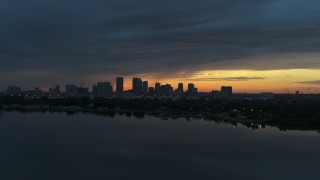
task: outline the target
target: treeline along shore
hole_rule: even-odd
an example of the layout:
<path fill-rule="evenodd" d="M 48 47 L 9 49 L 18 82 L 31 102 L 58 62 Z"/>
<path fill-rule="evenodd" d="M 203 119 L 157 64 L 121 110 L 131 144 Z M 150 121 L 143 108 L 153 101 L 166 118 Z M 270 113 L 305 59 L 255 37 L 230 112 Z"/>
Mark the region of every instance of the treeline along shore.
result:
<path fill-rule="evenodd" d="M 10 110 L 31 111 L 55 111 L 76 112 L 81 111 L 98 113 L 113 112 L 111 111 L 126 113 L 128 112 L 152 114 L 166 118 L 174 117 L 192 117 L 216 120 L 222 120 L 234 123 L 254 123 L 265 124 L 277 127 L 282 130 L 292 129 L 299 130 L 315 130 L 320 132 L 320 99 L 307 97 L 299 98 L 292 96 L 280 96 L 267 100 L 251 99 L 251 100 L 235 98 L 202 98 L 192 99 L 184 98 L 172 99 L 150 98 L 105 98 L 75 97 L 53 98 L 44 97 L 42 98 L 30 98 L 22 97 L 2 96 L 0 99 L 0 109 L 10 111 Z"/>

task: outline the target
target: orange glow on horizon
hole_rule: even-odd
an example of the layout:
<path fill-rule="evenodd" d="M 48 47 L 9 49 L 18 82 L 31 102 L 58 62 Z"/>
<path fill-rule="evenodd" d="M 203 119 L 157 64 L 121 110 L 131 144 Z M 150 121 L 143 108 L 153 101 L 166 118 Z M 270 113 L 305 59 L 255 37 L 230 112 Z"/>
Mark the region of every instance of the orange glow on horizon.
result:
<path fill-rule="evenodd" d="M 287 88 L 293 94 L 295 91 L 306 92 L 311 88 L 310 93 L 320 93 L 320 84 L 310 82 L 314 81 L 318 81 L 319 79 L 320 70 L 300 69 L 293 69 L 291 70 L 270 70 L 266 71 L 244 70 L 235 70 L 203 71 L 192 74 L 189 76 L 183 77 L 177 76 L 178 78 L 173 77 L 171 78 L 159 78 L 159 76 L 147 75 L 134 75 L 149 82 L 149 87 L 154 87 L 155 82 L 159 82 L 162 84 L 171 84 L 176 89 L 179 82 L 184 83 L 184 89 L 186 90 L 189 83 L 194 83 L 200 92 L 209 92 L 213 90 L 220 90 L 220 86 L 233 86 L 234 92 L 239 93 L 255 93 L 264 92 L 285 93 Z M 128 90 L 132 89 L 132 77 L 125 77 L 124 89 Z"/>

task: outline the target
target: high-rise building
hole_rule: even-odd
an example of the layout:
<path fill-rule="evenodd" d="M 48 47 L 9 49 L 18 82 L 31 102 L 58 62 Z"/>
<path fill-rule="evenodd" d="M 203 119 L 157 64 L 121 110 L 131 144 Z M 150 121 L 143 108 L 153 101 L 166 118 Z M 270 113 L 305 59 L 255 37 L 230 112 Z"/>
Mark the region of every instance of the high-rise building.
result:
<path fill-rule="evenodd" d="M 104 82 L 105 89 L 104 93 L 106 94 L 104 95 L 108 95 L 112 94 L 113 90 L 113 88 L 110 82 Z"/>
<path fill-rule="evenodd" d="M 140 94 L 143 92 L 142 80 L 139 78 L 133 78 L 132 84 L 133 82 L 132 87 L 132 89 L 133 93 Z"/>
<path fill-rule="evenodd" d="M 66 95 L 69 96 L 75 96 L 77 93 L 77 87 L 75 85 L 67 84 L 66 87 Z"/>
<path fill-rule="evenodd" d="M 59 96 L 61 91 L 60 88 L 60 86 L 58 85 L 54 86 L 56 87 L 50 88 L 49 87 L 49 92 L 50 96 Z"/>
<path fill-rule="evenodd" d="M 160 93 L 160 88 L 161 84 L 157 82 L 156 84 L 155 82 L 155 93 L 158 94 Z"/>
<path fill-rule="evenodd" d="M 196 94 L 198 93 L 198 88 L 194 88 L 193 93 Z"/>
<path fill-rule="evenodd" d="M 221 89 L 221 93 L 222 93 L 226 95 L 231 96 L 233 92 L 232 87 L 233 86 L 222 86 Z"/>
<path fill-rule="evenodd" d="M 102 82 L 98 82 L 96 88 L 96 94 L 93 95 L 98 96 L 104 96 L 104 88 L 105 90 L 104 83 Z"/>
<path fill-rule="evenodd" d="M 116 77 L 116 93 L 123 93 L 124 89 L 123 87 L 124 83 L 124 78 L 122 77 Z"/>
<path fill-rule="evenodd" d="M 55 93 L 59 94 L 61 92 L 60 87 L 59 85 L 56 85 L 54 90 L 55 92 Z"/>
<path fill-rule="evenodd" d="M 179 83 L 178 85 L 178 89 L 177 89 L 179 93 L 183 93 L 184 91 L 183 87 L 183 83 Z"/>
<path fill-rule="evenodd" d="M 98 96 L 102 96 L 100 97 L 106 96 L 112 94 L 113 90 L 112 86 L 110 82 L 98 82 L 96 87 L 94 88 L 97 88 L 93 91 L 95 91 L 95 94 L 93 95 Z"/>
<path fill-rule="evenodd" d="M 7 90 L 7 94 L 10 95 L 20 95 L 21 93 L 21 87 L 8 87 Z"/>
<path fill-rule="evenodd" d="M 155 88 L 153 87 L 149 87 L 149 93 L 150 95 L 154 95 L 155 93 Z"/>
<path fill-rule="evenodd" d="M 89 89 L 84 87 L 77 87 L 77 96 L 88 96 L 89 94 Z"/>
<path fill-rule="evenodd" d="M 143 81 L 142 83 L 143 89 L 143 93 L 148 93 L 148 81 Z"/>
<path fill-rule="evenodd" d="M 40 88 L 39 87 L 35 87 L 34 91 L 34 95 L 36 95 L 37 96 L 42 94 L 42 92 Z"/>
<path fill-rule="evenodd" d="M 188 89 L 187 92 L 190 93 L 194 93 L 194 91 L 195 87 L 193 83 L 189 83 L 188 85 Z"/>
<path fill-rule="evenodd" d="M 160 94 L 167 95 L 174 93 L 173 92 L 173 87 L 169 84 L 165 84 L 167 85 L 161 85 L 160 88 Z"/>
<path fill-rule="evenodd" d="M 98 96 L 98 86 L 97 85 L 93 85 L 92 88 L 92 93 L 94 96 Z"/>

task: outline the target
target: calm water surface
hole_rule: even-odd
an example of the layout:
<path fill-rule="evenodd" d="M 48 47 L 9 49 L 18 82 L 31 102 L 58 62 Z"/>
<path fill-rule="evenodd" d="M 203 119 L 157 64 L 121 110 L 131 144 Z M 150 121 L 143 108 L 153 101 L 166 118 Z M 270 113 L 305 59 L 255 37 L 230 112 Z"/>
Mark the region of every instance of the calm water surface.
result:
<path fill-rule="evenodd" d="M 189 180 L 217 179 L 320 179 L 320 134 L 316 132 L 298 131 L 280 131 L 276 128 L 267 127 L 263 129 L 254 130 L 240 125 L 234 127 L 229 124 L 216 123 L 202 120 L 194 120 L 188 121 L 184 119 L 168 120 L 150 116 L 141 118 L 116 115 L 112 117 L 90 114 L 82 114 L 68 115 L 64 113 L 37 113 L 1 112 L 0 117 L 0 180 L 56 180 L 73 179 L 77 180 L 88 179 L 107 179 L 168 180 L 191 179 Z"/>

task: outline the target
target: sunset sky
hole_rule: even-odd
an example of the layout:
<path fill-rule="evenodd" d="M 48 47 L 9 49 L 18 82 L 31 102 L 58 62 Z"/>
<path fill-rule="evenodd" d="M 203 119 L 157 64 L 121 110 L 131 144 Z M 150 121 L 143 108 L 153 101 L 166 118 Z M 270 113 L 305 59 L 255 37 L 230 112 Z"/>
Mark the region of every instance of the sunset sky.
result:
<path fill-rule="evenodd" d="M 156 81 L 172 84 L 175 88 L 179 82 L 187 83 L 192 82 L 202 91 L 218 90 L 223 85 L 230 85 L 234 87 L 235 92 L 271 92 L 284 93 L 286 88 L 291 92 L 298 90 L 307 93 L 310 87 L 310 93 L 320 93 L 320 1 L 315 0 L 182 0 L 48 0 L 0 0 L 0 91 L 5 90 L 9 86 L 21 86 L 25 88 L 44 87 L 52 87 L 59 83 L 62 87 L 66 84 L 84 85 L 91 87 L 93 83 L 100 81 L 110 81 L 114 83 L 116 76 L 124 76 L 127 90 L 131 88 L 131 78 L 138 77 L 149 81 L 152 86 Z"/>

